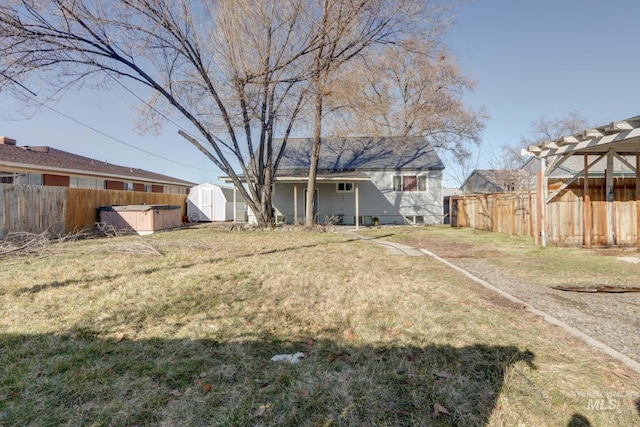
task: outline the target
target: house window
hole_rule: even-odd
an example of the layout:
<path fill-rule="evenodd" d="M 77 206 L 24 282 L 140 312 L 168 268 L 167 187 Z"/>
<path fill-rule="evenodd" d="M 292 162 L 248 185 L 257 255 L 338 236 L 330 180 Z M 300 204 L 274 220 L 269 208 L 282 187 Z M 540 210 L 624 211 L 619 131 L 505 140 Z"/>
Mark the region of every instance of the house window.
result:
<path fill-rule="evenodd" d="M 417 177 L 418 183 L 418 191 L 427 191 L 427 183 L 426 176 L 419 176 Z"/>
<path fill-rule="evenodd" d="M 98 179 L 94 179 L 75 177 L 70 177 L 69 182 L 69 186 L 72 188 L 76 188 L 99 189 L 105 189 L 105 181 Z"/>
<path fill-rule="evenodd" d="M 167 194 L 185 194 L 185 192 L 182 188 L 174 186 L 164 186 L 164 193 Z"/>
<path fill-rule="evenodd" d="M 13 183 L 23 185 L 42 185 L 42 174 L 24 173 L 20 174 L 16 174 L 14 177 Z"/>
<path fill-rule="evenodd" d="M 393 179 L 393 187 L 394 191 L 402 191 L 402 177 L 400 176 L 394 176 Z"/>
<path fill-rule="evenodd" d="M 125 182 L 124 185 L 124 190 L 127 191 L 134 191 L 134 184 L 131 182 Z"/>
<path fill-rule="evenodd" d="M 153 191 L 153 187 L 152 184 L 144 184 L 144 192 L 151 192 Z"/>
<path fill-rule="evenodd" d="M 12 172 L 4 172 L 0 171 L 0 183 L 3 184 L 13 184 L 14 180 L 14 173 Z"/>
<path fill-rule="evenodd" d="M 393 176 L 393 190 L 396 191 L 412 192 L 421 191 L 427 191 L 427 183 L 426 176 L 406 175 L 402 176 Z"/>
<path fill-rule="evenodd" d="M 417 191 L 417 180 L 416 176 L 403 176 L 403 191 L 407 192 L 410 191 Z"/>
<path fill-rule="evenodd" d="M 338 182 L 336 185 L 336 190 L 338 193 L 347 192 L 353 192 L 353 183 L 349 182 Z"/>

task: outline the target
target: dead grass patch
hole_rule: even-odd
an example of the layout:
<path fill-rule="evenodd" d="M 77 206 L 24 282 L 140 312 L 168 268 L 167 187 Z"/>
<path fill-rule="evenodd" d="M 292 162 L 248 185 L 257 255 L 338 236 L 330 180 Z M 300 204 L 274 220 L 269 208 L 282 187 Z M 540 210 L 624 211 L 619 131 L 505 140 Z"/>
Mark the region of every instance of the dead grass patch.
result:
<path fill-rule="evenodd" d="M 332 233 L 284 231 L 251 231 L 233 232 L 211 229 L 191 229 L 145 237 L 131 236 L 102 240 L 70 242 L 63 253 L 41 259 L 23 259 L 18 263 L 0 263 L 0 425 L 448 425 L 565 425 L 575 416 L 585 417 L 594 425 L 630 425 L 639 421 L 633 401 L 640 397 L 638 376 L 524 311 L 491 298 L 471 282 L 427 257 L 390 256 L 380 247 Z M 296 365 L 270 362 L 271 356 L 302 351 L 306 357 Z M 616 408 L 595 407 L 600 395 L 616 395 Z M 134 248 L 153 247 L 162 256 L 146 251 L 114 251 L 113 247 Z"/>

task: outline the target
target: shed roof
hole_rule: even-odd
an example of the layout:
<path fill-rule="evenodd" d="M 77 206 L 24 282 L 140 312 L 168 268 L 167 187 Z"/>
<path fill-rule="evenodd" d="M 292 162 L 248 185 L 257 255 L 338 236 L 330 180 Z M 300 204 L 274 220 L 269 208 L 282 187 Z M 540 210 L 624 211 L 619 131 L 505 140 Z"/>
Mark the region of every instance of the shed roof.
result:
<path fill-rule="evenodd" d="M 28 169 L 54 173 L 69 173 L 83 175 L 97 176 L 109 178 L 127 179 L 174 185 L 187 186 L 192 187 L 195 183 L 141 169 L 116 165 L 45 146 L 17 146 L 12 144 L 2 143 L 0 147 L 0 167 L 8 167 Z"/>

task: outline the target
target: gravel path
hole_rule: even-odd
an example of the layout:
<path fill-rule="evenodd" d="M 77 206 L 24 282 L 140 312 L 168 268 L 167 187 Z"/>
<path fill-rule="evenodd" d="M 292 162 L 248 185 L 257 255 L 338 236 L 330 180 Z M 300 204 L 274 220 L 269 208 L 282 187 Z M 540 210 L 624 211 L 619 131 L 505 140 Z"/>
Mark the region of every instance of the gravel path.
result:
<path fill-rule="evenodd" d="M 640 364 L 640 293 L 585 293 L 561 291 L 525 282 L 499 267 L 492 265 L 484 260 L 462 254 L 454 247 L 448 247 L 440 242 L 438 247 L 426 247 L 427 251 L 432 253 L 498 289 L 555 318 L 573 328 L 613 349 Z M 368 238 L 349 231 L 349 234 L 368 240 L 386 247 L 391 253 L 415 256 L 418 250 L 404 245 Z"/>
<path fill-rule="evenodd" d="M 500 268 L 479 259 L 464 258 L 448 259 L 448 261 L 458 266 L 537 309 L 549 314 L 636 361 L 640 363 L 640 293 L 586 293 L 561 291 L 524 282 Z"/>

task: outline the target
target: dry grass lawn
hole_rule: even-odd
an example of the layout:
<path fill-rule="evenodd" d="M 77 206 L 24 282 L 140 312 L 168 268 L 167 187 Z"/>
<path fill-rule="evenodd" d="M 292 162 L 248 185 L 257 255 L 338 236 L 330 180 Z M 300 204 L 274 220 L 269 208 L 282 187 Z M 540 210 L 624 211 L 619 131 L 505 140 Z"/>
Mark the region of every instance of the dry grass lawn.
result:
<path fill-rule="evenodd" d="M 67 426 L 228 426 L 492 425 L 497 426 L 635 425 L 640 423 L 640 377 L 628 369 L 514 305 L 495 296 L 428 257 L 389 256 L 381 247 L 340 234 L 296 231 L 225 231 L 208 228 L 195 228 L 142 237 L 134 236 L 63 243 L 49 248 L 40 257 L 0 259 L 0 425 Z M 306 357 L 296 364 L 270 362 L 272 355 L 303 352 Z"/>

